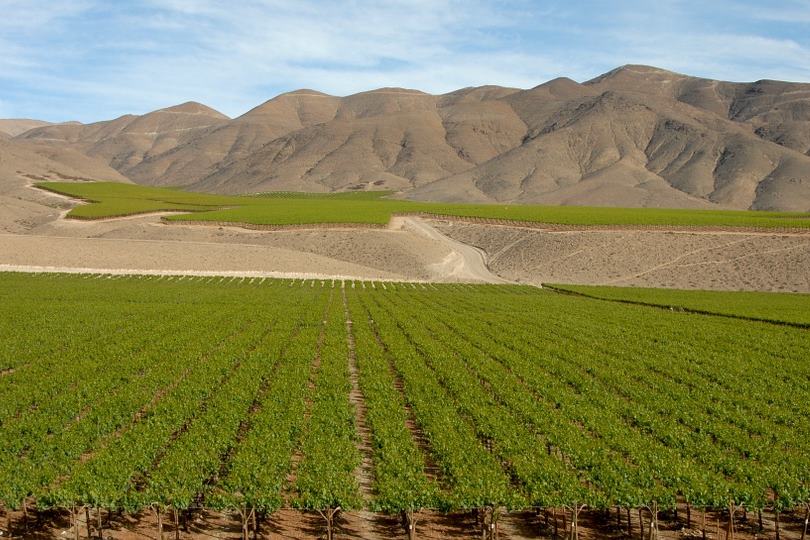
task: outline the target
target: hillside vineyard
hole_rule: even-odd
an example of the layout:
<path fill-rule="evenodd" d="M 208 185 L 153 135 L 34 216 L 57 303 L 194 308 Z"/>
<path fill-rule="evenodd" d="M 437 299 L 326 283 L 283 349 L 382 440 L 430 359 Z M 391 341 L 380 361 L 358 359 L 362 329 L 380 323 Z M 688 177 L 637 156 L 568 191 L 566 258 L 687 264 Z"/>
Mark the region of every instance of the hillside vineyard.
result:
<path fill-rule="evenodd" d="M 420 509 L 477 510 L 494 527 L 501 509 L 560 509 L 568 512 L 573 527 L 582 508 L 649 508 L 651 528 L 656 526 L 658 513 L 684 502 L 692 508 L 781 511 L 810 503 L 810 350 L 807 329 L 623 304 L 520 286 L 447 285 L 326 280 L 276 280 L 213 277 L 21 275 L 0 273 L 0 502 L 6 509 L 54 508 L 77 514 L 83 506 L 103 510 L 174 512 L 197 508 L 239 512 L 246 532 L 257 519 L 289 506 L 318 512 L 330 537 L 338 510 L 364 509 L 401 515 L 416 537 Z"/>

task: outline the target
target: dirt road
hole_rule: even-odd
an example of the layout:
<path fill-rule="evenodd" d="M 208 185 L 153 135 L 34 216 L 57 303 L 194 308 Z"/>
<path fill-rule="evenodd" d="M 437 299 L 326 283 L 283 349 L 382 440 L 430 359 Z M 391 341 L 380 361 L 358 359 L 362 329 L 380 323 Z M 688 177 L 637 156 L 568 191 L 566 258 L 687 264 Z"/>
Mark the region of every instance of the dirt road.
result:
<path fill-rule="evenodd" d="M 472 246 L 453 239 L 441 233 L 426 220 L 416 217 L 399 217 L 392 220 L 392 227 L 407 230 L 421 235 L 445 245 L 450 251 L 441 262 L 430 265 L 430 269 L 443 278 L 462 281 L 475 281 L 489 283 L 513 283 L 491 272 L 487 265 L 487 257 L 484 251 Z"/>

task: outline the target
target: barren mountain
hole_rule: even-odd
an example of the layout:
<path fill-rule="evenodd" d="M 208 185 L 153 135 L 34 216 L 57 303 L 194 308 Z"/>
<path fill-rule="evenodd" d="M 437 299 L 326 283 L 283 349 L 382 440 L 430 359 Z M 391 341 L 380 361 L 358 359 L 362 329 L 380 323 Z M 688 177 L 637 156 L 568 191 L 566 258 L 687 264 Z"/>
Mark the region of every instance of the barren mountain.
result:
<path fill-rule="evenodd" d="M 810 84 L 764 80 L 751 83 L 734 83 L 691 77 L 645 66 L 623 66 L 586 83 L 598 87 L 665 97 L 675 99 L 734 121 L 749 124 L 759 137 L 810 155 Z"/>
<path fill-rule="evenodd" d="M 44 126 L 49 124 L 48 122 L 30 119 L 0 119 L 0 136 L 7 135 L 5 136 L 14 137 L 34 128 Z"/>
<path fill-rule="evenodd" d="M 190 102 L 156 111 L 141 116 L 125 115 L 114 120 L 87 124 L 69 124 L 51 125 L 28 131 L 17 138 L 59 146 L 66 144 L 90 156 L 103 159 L 111 166 L 126 176 L 137 179 L 137 166 L 185 145 L 192 144 L 204 132 L 228 122 L 228 117 L 204 105 Z M 167 167 L 160 174 L 172 175 L 172 167 Z"/>
<path fill-rule="evenodd" d="M 47 180 L 56 181 L 78 181 L 101 180 L 128 182 L 126 178 L 112 168 L 103 160 L 91 157 L 73 148 L 22 140 L 11 140 L 0 137 L 0 233 L 25 231 L 38 224 L 54 219 L 61 209 L 52 206 L 54 197 L 28 187 L 35 182 Z"/>
<path fill-rule="evenodd" d="M 67 146 L 103 160 L 134 182 L 156 185 L 184 185 L 192 189 L 232 193 L 289 190 L 395 189 L 411 198 L 427 200 L 632 206 L 703 207 L 810 210 L 810 84 L 769 81 L 734 83 L 691 77 L 645 66 L 624 66 L 582 84 L 562 77 L 528 90 L 490 86 L 463 89 L 439 96 L 402 88 L 385 88 L 338 98 L 307 89 L 283 94 L 232 120 L 201 104 L 189 103 L 147 114 L 82 126 L 45 126 L 22 133 L 14 140 L 36 140 L 56 147 Z"/>

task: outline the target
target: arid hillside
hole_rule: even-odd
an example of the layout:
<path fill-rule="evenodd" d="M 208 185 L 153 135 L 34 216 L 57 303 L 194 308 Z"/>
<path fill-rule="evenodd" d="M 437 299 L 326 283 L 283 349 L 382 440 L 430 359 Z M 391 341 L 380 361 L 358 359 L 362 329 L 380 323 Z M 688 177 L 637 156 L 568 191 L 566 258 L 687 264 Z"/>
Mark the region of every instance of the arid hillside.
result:
<path fill-rule="evenodd" d="M 398 190 L 405 197 L 424 200 L 629 206 L 749 208 L 810 211 L 810 84 L 769 81 L 734 83 L 697 78 L 645 66 L 623 66 L 582 84 L 562 77 L 528 90 L 490 86 L 467 88 L 439 96 L 402 88 L 384 88 L 339 98 L 307 89 L 280 95 L 233 120 L 201 104 L 188 103 L 145 114 L 85 125 L 51 125 L 28 130 L 12 139 L 74 150 L 103 161 L 133 182 L 154 185 L 185 186 L 193 190 L 235 193 L 289 190 L 318 191 L 380 189 Z"/>
<path fill-rule="evenodd" d="M 49 123 L 44 121 L 27 119 L 0 119 L 0 138 L 5 138 L 17 136 L 33 128 L 49 125 Z"/>
<path fill-rule="evenodd" d="M 101 159 L 91 157 L 69 146 L 61 146 L 32 141 L 9 140 L 0 134 L 0 234 L 10 232 L 15 233 L 27 230 L 40 224 L 54 219 L 62 209 L 51 196 L 40 190 L 27 187 L 38 181 L 50 180 L 59 181 L 77 181 L 102 180 L 128 182 L 127 179 Z"/>

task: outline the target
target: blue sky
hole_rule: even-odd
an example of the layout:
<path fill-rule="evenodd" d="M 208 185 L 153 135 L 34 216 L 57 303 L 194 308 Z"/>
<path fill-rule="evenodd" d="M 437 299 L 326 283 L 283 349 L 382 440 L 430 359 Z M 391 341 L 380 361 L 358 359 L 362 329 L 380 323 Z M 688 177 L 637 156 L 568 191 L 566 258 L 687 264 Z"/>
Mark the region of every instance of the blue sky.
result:
<path fill-rule="evenodd" d="M 141 113 L 190 100 L 201 101 L 233 117 L 280 93 L 299 88 L 312 88 L 341 96 L 383 86 L 401 86 L 439 93 L 471 85 L 495 84 L 528 88 L 560 75 L 583 81 L 625 63 L 644 63 L 689 74 L 727 80 L 747 81 L 767 78 L 810 82 L 810 0 L 762 1 L 737 0 L 555 1 L 413 0 L 409 1 L 229 0 L 0 0 L 0 118 L 20 117 L 90 122 L 132 113 Z"/>

